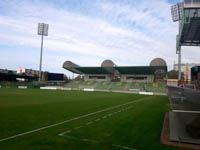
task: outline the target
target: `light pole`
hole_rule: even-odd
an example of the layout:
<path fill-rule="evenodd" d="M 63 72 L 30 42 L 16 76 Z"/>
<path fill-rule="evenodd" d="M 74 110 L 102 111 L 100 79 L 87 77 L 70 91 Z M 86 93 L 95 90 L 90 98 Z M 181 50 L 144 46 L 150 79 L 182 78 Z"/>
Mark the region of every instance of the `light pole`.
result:
<path fill-rule="evenodd" d="M 48 29 L 49 25 L 44 23 L 38 23 L 38 35 L 39 35 L 43 36 L 41 38 L 41 46 L 40 59 L 39 74 L 39 82 L 41 82 L 41 76 L 42 64 L 42 60 L 43 46 L 43 40 L 44 36 L 48 36 Z"/>
<path fill-rule="evenodd" d="M 178 80 L 182 79 L 181 78 L 181 45 L 179 41 L 180 40 L 179 36 L 181 27 L 181 22 L 183 18 L 182 19 L 183 13 L 183 3 L 178 3 L 175 5 L 171 6 L 171 13 L 173 22 L 175 22 L 179 21 L 179 33 L 176 37 L 176 52 L 178 55 Z"/>

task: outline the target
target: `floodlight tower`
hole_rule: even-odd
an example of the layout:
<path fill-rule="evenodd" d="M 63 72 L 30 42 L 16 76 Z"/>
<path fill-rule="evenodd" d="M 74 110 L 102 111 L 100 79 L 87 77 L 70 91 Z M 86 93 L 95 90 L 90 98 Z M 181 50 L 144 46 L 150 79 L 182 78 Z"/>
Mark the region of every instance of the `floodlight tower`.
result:
<path fill-rule="evenodd" d="M 176 38 L 176 52 L 178 55 L 178 61 L 179 79 L 181 79 L 181 46 L 200 46 L 200 25 L 199 21 L 200 17 L 200 0 L 183 0 L 183 2 L 182 3 L 178 3 L 175 5 L 171 7 L 172 20 L 175 21 L 173 22 L 179 21 L 179 32 Z"/>
<path fill-rule="evenodd" d="M 182 18 L 183 12 L 183 3 L 178 3 L 175 5 L 171 6 L 171 13 L 173 22 L 175 22 L 179 21 L 179 26 L 180 26 Z M 176 40 L 176 54 L 178 54 L 178 78 L 180 81 L 181 77 L 181 48 L 179 40 L 178 42 L 179 38 L 179 33 L 176 38 L 177 42 Z M 179 27 L 179 31 L 180 33 L 180 29 Z"/>
<path fill-rule="evenodd" d="M 40 59 L 39 74 L 39 82 L 41 82 L 41 76 L 42 64 L 42 60 L 43 46 L 43 38 L 44 36 L 48 36 L 48 29 L 49 25 L 44 23 L 38 23 L 38 35 L 41 35 L 41 46 Z"/>

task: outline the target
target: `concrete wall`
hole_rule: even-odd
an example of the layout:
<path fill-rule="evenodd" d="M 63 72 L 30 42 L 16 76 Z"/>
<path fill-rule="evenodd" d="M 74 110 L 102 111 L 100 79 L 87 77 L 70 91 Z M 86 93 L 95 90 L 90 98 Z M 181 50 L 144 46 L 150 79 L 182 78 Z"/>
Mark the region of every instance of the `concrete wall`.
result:
<path fill-rule="evenodd" d="M 107 82 L 111 81 L 111 79 L 109 75 L 84 75 L 84 81 L 107 81 Z M 105 79 L 100 79 L 101 77 L 105 77 Z M 91 77 L 92 77 L 94 78 L 90 78 Z M 96 77 L 94 77 L 94 76 L 95 76 Z"/>
<path fill-rule="evenodd" d="M 168 79 L 167 81 L 167 85 L 170 86 L 177 86 L 178 84 L 178 79 Z"/>
<path fill-rule="evenodd" d="M 150 83 L 154 82 L 154 76 L 152 75 L 122 75 L 121 78 L 121 82 L 137 82 L 146 83 Z M 144 77 L 147 79 L 126 79 L 130 77 Z"/>

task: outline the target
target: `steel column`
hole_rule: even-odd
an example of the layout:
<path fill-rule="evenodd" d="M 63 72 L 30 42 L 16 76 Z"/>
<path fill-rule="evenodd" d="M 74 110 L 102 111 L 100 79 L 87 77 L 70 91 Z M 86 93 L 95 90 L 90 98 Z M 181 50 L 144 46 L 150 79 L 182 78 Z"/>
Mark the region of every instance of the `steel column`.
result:
<path fill-rule="evenodd" d="M 39 74 L 39 82 L 41 82 L 42 74 L 41 72 L 42 68 L 42 60 L 43 46 L 43 36 L 42 34 L 41 43 L 41 48 L 40 57 L 40 61 Z"/>
<path fill-rule="evenodd" d="M 180 46 L 177 52 L 178 52 L 178 80 L 182 79 L 181 78 L 181 46 Z"/>

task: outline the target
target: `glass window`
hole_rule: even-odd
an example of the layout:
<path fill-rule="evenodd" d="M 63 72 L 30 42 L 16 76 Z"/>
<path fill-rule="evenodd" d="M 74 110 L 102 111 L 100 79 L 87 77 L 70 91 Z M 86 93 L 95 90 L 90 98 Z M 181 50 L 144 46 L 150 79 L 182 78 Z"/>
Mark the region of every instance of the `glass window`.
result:
<path fill-rule="evenodd" d="M 193 1 L 191 0 L 184 0 L 184 3 L 187 4 L 191 3 Z"/>

